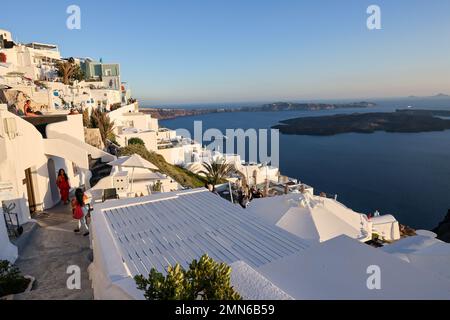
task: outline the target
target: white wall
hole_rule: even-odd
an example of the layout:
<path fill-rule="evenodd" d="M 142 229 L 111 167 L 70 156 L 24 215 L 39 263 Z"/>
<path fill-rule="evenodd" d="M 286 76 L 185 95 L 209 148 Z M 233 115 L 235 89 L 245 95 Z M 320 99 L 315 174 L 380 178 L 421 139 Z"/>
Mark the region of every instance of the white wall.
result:
<path fill-rule="evenodd" d="M 147 132 L 129 133 L 128 132 L 121 134 L 117 135 L 116 138 L 118 142 L 121 146 L 127 146 L 127 142 L 128 142 L 130 138 L 139 138 L 143 140 L 147 149 L 150 151 L 156 151 L 157 149 L 157 145 L 156 132 L 152 131 L 145 131 Z"/>
<path fill-rule="evenodd" d="M 82 114 L 78 114 L 74 115 L 67 115 L 67 121 L 49 124 L 46 129 L 47 137 L 52 138 L 58 138 L 57 133 L 63 134 L 66 136 L 70 136 L 84 142 L 85 141 L 84 136 L 84 132 L 83 119 Z"/>
<path fill-rule="evenodd" d="M 109 117 L 111 121 L 120 121 L 124 113 L 132 113 L 137 111 L 137 105 L 135 104 L 128 104 L 130 105 L 123 106 L 115 110 L 108 113 L 108 117 Z"/>
<path fill-rule="evenodd" d="M 50 192 L 47 165 L 48 159 L 45 154 L 43 140 L 41 135 L 34 126 L 13 114 L 3 110 L 0 113 L 0 120 L 2 121 L 7 118 L 15 119 L 18 135 L 19 136 L 11 138 L 6 135 L 4 131 L 0 134 L 3 138 L 0 138 L 0 181 L 4 181 L 12 183 L 15 196 L 19 199 L 21 198 L 28 199 L 26 185 L 22 184 L 25 177 L 25 170 L 31 167 L 36 200 L 38 205 L 38 209 L 47 208 L 54 205 Z M 19 203 L 22 214 L 29 217 L 29 212 L 24 203 Z"/>
<path fill-rule="evenodd" d="M 84 148 L 85 143 L 76 139 L 75 136 L 79 136 L 80 127 L 76 124 L 80 122 L 80 116 L 70 116 L 68 122 L 57 123 L 47 126 L 47 132 L 49 139 L 44 139 L 34 126 L 21 118 L 5 110 L 0 110 L 0 120 L 1 124 L 6 119 L 13 119 L 17 128 L 17 136 L 8 136 L 4 128 L 0 126 L 0 181 L 12 183 L 13 194 L 16 199 L 17 208 L 23 223 L 30 219 L 27 189 L 24 183 L 26 169 L 31 168 L 35 199 L 38 210 L 50 208 L 59 203 L 59 195 L 54 195 L 54 181 L 50 181 L 48 167 L 48 160 L 52 158 L 55 162 L 55 171 L 64 167 L 71 180 L 71 186 L 75 188 L 85 184 L 89 176 L 87 157 L 87 152 Z M 73 160 L 79 167 L 79 173 L 74 173 Z M 78 141 L 79 145 L 72 145 L 73 141 Z M 67 133 L 58 134 L 59 130 Z M 115 159 L 113 157 L 107 159 Z"/>
<path fill-rule="evenodd" d="M 1 49 L 0 51 L 6 54 L 7 58 L 7 62 L 12 64 L 13 71 L 19 72 L 23 72 L 25 76 L 34 80 L 41 80 L 41 75 L 46 74 L 50 75 L 49 71 L 55 68 L 46 66 L 41 68 L 40 60 L 44 57 L 56 60 L 62 59 L 58 51 L 50 50 L 43 50 L 30 48 L 23 45 L 18 45 L 14 47 L 9 49 Z"/>
<path fill-rule="evenodd" d="M 3 218 L 3 212 L 1 206 L 0 207 L 0 260 L 7 260 L 13 263 L 15 262 L 18 256 L 18 248 L 12 244 L 9 240 L 9 239 L 4 219 Z"/>
<path fill-rule="evenodd" d="M 157 138 L 160 140 L 172 140 L 176 138 L 176 132 L 175 130 L 163 129 L 158 131 Z"/>
<path fill-rule="evenodd" d="M 96 107 L 100 101 L 100 106 L 105 106 L 109 111 L 109 108 L 112 104 L 121 103 L 121 92 L 116 90 L 102 89 L 94 89 L 96 90 L 91 90 L 91 94 L 92 98 L 94 98 L 96 102 Z"/>

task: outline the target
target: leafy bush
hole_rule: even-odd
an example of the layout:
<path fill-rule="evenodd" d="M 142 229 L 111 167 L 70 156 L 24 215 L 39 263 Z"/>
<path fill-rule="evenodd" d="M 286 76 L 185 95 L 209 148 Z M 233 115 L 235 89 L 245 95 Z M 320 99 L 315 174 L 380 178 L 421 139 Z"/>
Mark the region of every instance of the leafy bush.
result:
<path fill-rule="evenodd" d="M 195 260 L 191 263 L 187 271 L 178 264 L 174 267 L 169 267 L 165 276 L 152 267 L 148 279 L 141 275 L 135 277 L 135 279 L 138 289 L 145 291 L 144 295 L 147 300 L 242 300 L 241 296 L 235 291 L 231 285 L 231 268 L 223 263 L 219 263 L 215 261 L 207 255 L 203 255 L 199 261 Z"/>
<path fill-rule="evenodd" d="M 160 180 L 158 180 L 153 186 L 152 184 L 151 191 L 156 192 L 161 192 L 162 186 L 162 184 Z"/>
<path fill-rule="evenodd" d="M 7 296 L 5 295 L 15 294 L 19 293 L 24 292 L 29 284 L 30 280 L 23 277 L 20 272 L 18 268 L 10 264 L 10 262 L 5 260 L 0 261 L 0 297 Z"/>
<path fill-rule="evenodd" d="M 204 178 L 185 169 L 174 165 L 172 165 L 166 162 L 163 156 L 156 153 L 148 151 L 145 146 L 137 144 L 124 147 L 119 150 L 119 156 L 129 156 L 135 154 L 137 154 L 152 163 L 158 168 L 161 173 L 168 175 L 184 187 L 191 188 L 195 188 L 204 187 L 206 182 Z"/>
<path fill-rule="evenodd" d="M 142 145 L 144 146 L 145 144 L 143 140 L 141 138 L 133 137 L 128 140 L 128 145 Z"/>

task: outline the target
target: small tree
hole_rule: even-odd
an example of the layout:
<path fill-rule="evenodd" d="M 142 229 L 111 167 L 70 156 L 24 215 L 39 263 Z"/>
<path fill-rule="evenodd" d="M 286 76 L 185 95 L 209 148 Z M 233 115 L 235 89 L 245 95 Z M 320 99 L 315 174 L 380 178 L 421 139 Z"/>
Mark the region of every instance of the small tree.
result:
<path fill-rule="evenodd" d="M 145 145 L 144 141 L 141 138 L 133 137 L 128 140 L 128 145 L 140 145 L 145 146 Z"/>
<path fill-rule="evenodd" d="M 235 171 L 234 165 L 227 163 L 224 158 L 216 160 L 210 164 L 208 163 L 203 163 L 204 170 L 203 170 L 198 173 L 205 175 L 209 183 L 213 185 L 217 185 Z"/>
<path fill-rule="evenodd" d="M 84 76 L 83 72 L 78 64 L 76 64 L 74 58 L 69 58 L 71 59 L 61 61 L 56 64 L 58 76 L 62 78 L 62 82 L 67 85 L 69 85 L 72 81 L 76 80 L 81 81 L 84 77 Z"/>
<path fill-rule="evenodd" d="M 169 266 L 166 277 L 153 268 L 151 269 L 148 279 L 141 275 L 135 277 L 136 284 L 138 289 L 145 291 L 144 295 L 147 300 L 242 300 L 240 296 L 231 285 L 231 268 L 223 263 L 218 263 L 207 255 L 203 255 L 199 261 L 195 260 L 191 263 L 188 270 L 184 270 L 178 263 L 175 267 Z"/>
<path fill-rule="evenodd" d="M 18 268 L 12 265 L 11 265 L 9 261 L 3 260 L 5 261 L 0 261 L 0 297 L 2 297 L 11 294 L 16 294 L 25 291 L 30 282 L 30 280 L 22 276 Z"/>

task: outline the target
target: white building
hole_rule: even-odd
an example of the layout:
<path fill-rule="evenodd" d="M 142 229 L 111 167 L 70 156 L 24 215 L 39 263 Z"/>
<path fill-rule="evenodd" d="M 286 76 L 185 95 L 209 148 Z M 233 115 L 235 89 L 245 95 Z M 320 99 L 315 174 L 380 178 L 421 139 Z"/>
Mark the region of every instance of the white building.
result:
<path fill-rule="evenodd" d="M 62 115 L 44 116 L 32 118 L 21 118 L 7 111 L 6 105 L 0 105 L 0 183 L 8 193 L 0 193 L 0 201 L 16 204 L 15 212 L 19 213 L 19 223 L 23 224 L 29 222 L 34 212 L 51 208 L 60 202 L 59 190 L 56 185 L 57 171 L 62 168 L 66 171 L 72 188 L 82 187 L 89 188 L 90 171 L 88 158 L 88 154 L 95 158 L 101 158 L 105 161 L 113 161 L 115 157 L 84 143 L 84 131 L 82 121 L 82 115 Z"/>
<path fill-rule="evenodd" d="M 133 103 L 122 107 L 108 113 L 110 120 L 114 122 L 117 142 L 122 146 L 128 146 L 128 141 L 132 138 L 138 138 L 144 141 L 146 148 L 163 156 L 168 163 L 175 165 L 185 165 L 191 162 L 195 155 L 202 150 L 201 145 L 191 140 L 182 137 L 176 136 L 176 131 L 159 127 L 158 120 L 151 117 L 151 115 L 140 112 L 139 107 L 137 103 Z"/>
<path fill-rule="evenodd" d="M 3 53 L 6 57 L 6 61 L 7 69 L 0 68 L 0 76 L 4 77 L 5 84 L 13 84 L 17 79 L 15 75 L 19 74 L 34 81 L 36 80 L 43 81 L 51 81 L 57 79 L 56 63 L 61 60 L 61 56 L 57 46 L 52 44 L 35 43 L 23 44 L 13 44 L 9 46 L 0 45 L 0 53 Z M 8 31 L 0 30 L 0 34 L 3 34 L 4 41 L 11 41 L 11 35 Z M 4 42 L 0 38 L 0 42 Z"/>
<path fill-rule="evenodd" d="M 400 234 L 398 222 L 391 216 L 383 216 L 369 219 L 366 215 L 358 213 L 348 208 L 336 200 L 323 197 L 315 196 L 309 192 L 302 193 L 294 193 L 280 196 L 255 199 L 251 202 L 248 210 L 270 224 L 275 225 L 281 228 L 313 243 L 326 241 L 338 236 L 344 235 L 362 242 L 368 241 L 372 239 L 372 234 L 377 233 L 383 239 L 387 241 L 394 241 L 400 239 Z"/>
<path fill-rule="evenodd" d="M 122 199 L 127 198 L 132 198 L 143 195 L 145 196 L 153 194 L 175 191 L 181 189 L 180 184 L 170 177 L 164 174 L 157 172 L 151 172 L 147 169 L 137 168 L 133 169 L 129 168 L 113 168 L 113 169 L 110 175 L 102 179 L 93 187 L 86 192 L 86 193 L 90 199 L 91 204 L 102 202 L 103 193 L 105 189 L 116 189 L 117 196 Z"/>
<path fill-rule="evenodd" d="M 152 267 L 165 274 L 168 266 L 178 263 L 185 267 L 194 259 L 198 259 L 206 253 L 217 261 L 229 264 L 232 268 L 232 285 L 246 299 L 450 299 L 450 281 L 429 269 L 420 270 L 394 256 L 343 235 L 313 246 L 307 241 L 265 221 L 253 213 L 245 210 L 203 189 L 188 191 L 160 194 L 142 198 L 110 201 L 96 207 L 93 215 L 92 234 L 92 244 L 94 252 L 94 261 L 90 267 L 95 299 L 143 299 L 143 292 L 137 290 L 133 277 L 140 274 L 147 276 Z M 372 264 L 382 269 L 381 288 L 372 291 L 368 286 L 368 268 Z"/>

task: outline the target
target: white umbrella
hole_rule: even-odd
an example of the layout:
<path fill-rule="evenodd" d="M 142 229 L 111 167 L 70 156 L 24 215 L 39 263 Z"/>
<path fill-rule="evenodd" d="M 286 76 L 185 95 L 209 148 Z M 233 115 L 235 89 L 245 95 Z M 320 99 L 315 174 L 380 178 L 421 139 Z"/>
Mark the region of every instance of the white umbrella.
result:
<path fill-rule="evenodd" d="M 158 170 L 158 168 L 150 162 L 144 159 L 140 156 L 136 154 L 131 155 L 133 156 L 128 156 L 122 157 L 114 161 L 108 163 L 108 165 L 112 166 L 127 167 L 132 168 L 131 184 L 131 188 L 130 191 L 132 191 L 133 187 L 133 183 L 134 169 L 137 168 L 142 168 L 152 170 Z"/>

